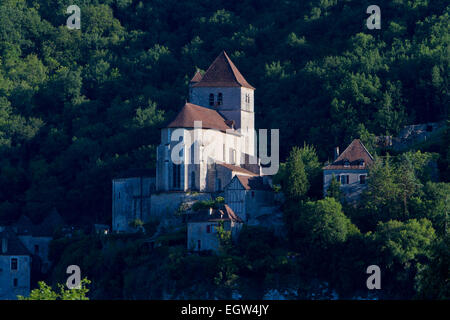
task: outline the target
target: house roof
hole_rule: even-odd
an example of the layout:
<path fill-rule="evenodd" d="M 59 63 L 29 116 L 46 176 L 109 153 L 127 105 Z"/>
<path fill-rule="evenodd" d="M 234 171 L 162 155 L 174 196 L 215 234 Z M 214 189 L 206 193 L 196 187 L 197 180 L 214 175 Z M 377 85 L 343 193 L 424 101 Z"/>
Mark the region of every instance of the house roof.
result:
<path fill-rule="evenodd" d="M 193 77 L 190 81 L 191 84 L 200 82 L 201 81 L 203 77 L 201 73 L 197 70 Z"/>
<path fill-rule="evenodd" d="M 372 164 L 374 160 L 372 156 L 359 139 L 354 139 L 351 143 L 338 157 L 334 162 L 329 165 L 325 166 L 323 169 L 327 170 L 340 169 L 365 170 L 368 168 L 368 165 Z M 363 165 L 360 165 L 361 161 L 363 161 Z M 347 167 L 344 163 L 348 162 Z"/>
<path fill-rule="evenodd" d="M 271 189 L 270 185 L 264 183 L 263 178 L 264 177 L 258 176 L 247 176 L 237 175 L 235 176 L 244 188 L 246 190 L 271 190 Z"/>
<path fill-rule="evenodd" d="M 33 224 L 28 217 L 23 215 L 13 224 L 13 228 L 17 229 L 17 235 L 30 235 L 36 237 L 48 237 L 52 236 L 54 232 L 57 228 L 65 225 L 64 221 L 56 209 L 53 209 L 50 213 L 41 223 L 37 224 Z"/>
<path fill-rule="evenodd" d="M 211 215 L 209 209 L 202 210 L 197 213 L 188 215 L 188 223 L 199 222 L 212 222 L 229 221 L 238 222 L 242 223 L 243 221 L 239 216 L 235 214 L 233 210 L 225 203 L 220 209 L 212 209 Z"/>
<path fill-rule="evenodd" d="M 18 255 L 16 256 L 23 255 L 30 255 L 30 253 L 23 244 L 13 231 L 12 231 L 10 227 L 6 227 L 3 231 L 0 232 L 0 256 L 3 255 L 8 255 L 6 256 L 14 255 Z M 7 248 L 6 252 L 3 252 L 2 243 L 3 239 L 7 239 Z"/>
<path fill-rule="evenodd" d="M 256 89 L 248 83 L 228 56 L 224 50 L 221 53 L 214 61 L 207 70 L 199 82 L 193 85 L 193 87 L 244 87 L 252 89 Z"/>
<path fill-rule="evenodd" d="M 182 109 L 175 118 L 172 122 L 170 122 L 167 128 L 194 128 L 194 121 L 202 121 L 202 128 L 207 129 L 214 129 L 222 131 L 231 130 L 231 128 L 226 124 L 225 120 L 217 111 L 190 103 L 186 103 Z"/>
<path fill-rule="evenodd" d="M 234 165 L 221 162 L 217 162 L 216 164 L 223 167 L 228 169 L 234 172 L 238 172 L 244 174 L 252 176 L 254 176 L 258 175 L 246 169 L 239 166 Z"/>

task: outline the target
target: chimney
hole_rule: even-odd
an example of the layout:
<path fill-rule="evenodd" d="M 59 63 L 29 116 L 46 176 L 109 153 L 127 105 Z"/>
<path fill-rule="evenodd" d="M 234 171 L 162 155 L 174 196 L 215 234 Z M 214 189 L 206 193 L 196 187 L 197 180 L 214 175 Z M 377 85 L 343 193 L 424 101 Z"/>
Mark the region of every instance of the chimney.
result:
<path fill-rule="evenodd" d="M 334 160 L 336 160 L 339 156 L 339 147 L 335 147 L 334 152 Z"/>
<path fill-rule="evenodd" d="M 2 239 L 2 253 L 5 254 L 8 250 L 8 240 L 5 235 Z"/>

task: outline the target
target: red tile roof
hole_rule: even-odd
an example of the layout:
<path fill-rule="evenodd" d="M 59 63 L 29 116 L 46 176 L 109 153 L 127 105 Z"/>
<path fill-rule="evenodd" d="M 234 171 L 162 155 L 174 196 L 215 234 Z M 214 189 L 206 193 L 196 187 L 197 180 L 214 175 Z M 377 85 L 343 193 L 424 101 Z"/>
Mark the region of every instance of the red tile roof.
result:
<path fill-rule="evenodd" d="M 248 176 L 236 175 L 236 177 L 244 188 L 247 190 L 271 190 L 271 188 L 268 184 L 264 184 L 263 177 L 259 176 Z"/>
<path fill-rule="evenodd" d="M 186 103 L 182 109 L 178 114 L 174 120 L 166 127 L 171 128 L 194 128 L 194 121 L 202 121 L 202 128 L 207 129 L 214 129 L 222 131 L 230 130 L 231 128 L 226 124 L 226 120 L 215 110 L 203 107 L 190 103 Z"/>
<path fill-rule="evenodd" d="M 244 87 L 252 89 L 256 89 L 248 83 L 228 56 L 224 50 L 214 61 L 207 70 L 200 81 L 192 86 L 195 87 Z"/>
<path fill-rule="evenodd" d="M 334 162 L 327 166 L 322 169 L 329 170 L 338 169 L 367 170 L 368 165 L 372 164 L 374 160 L 372 156 L 365 147 L 362 142 L 358 139 L 354 139 L 350 145 L 344 150 Z M 361 161 L 364 161 L 363 165 L 360 165 Z M 347 166 L 345 166 L 345 162 L 349 162 Z"/>
<path fill-rule="evenodd" d="M 201 81 L 203 77 L 201 73 L 199 72 L 201 71 L 196 71 L 195 75 L 193 77 L 190 81 L 190 83 L 197 83 Z"/>
<path fill-rule="evenodd" d="M 222 208 L 218 209 L 212 209 L 211 215 L 208 209 L 202 210 L 201 212 L 187 215 L 188 223 L 201 222 L 213 222 L 224 221 L 243 222 L 243 220 L 237 215 L 234 212 L 227 204 L 224 204 Z"/>
<path fill-rule="evenodd" d="M 243 174 L 246 174 L 252 176 L 254 176 L 258 175 L 250 171 L 239 166 L 234 165 L 221 162 L 219 163 L 215 163 L 218 165 L 226 168 L 230 170 L 235 172 L 239 172 Z"/>

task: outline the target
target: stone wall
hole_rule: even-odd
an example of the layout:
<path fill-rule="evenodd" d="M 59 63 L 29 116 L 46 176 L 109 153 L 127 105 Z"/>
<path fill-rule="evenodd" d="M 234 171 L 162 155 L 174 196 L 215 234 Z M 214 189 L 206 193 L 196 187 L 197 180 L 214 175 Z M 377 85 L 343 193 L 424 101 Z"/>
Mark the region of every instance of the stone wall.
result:
<path fill-rule="evenodd" d="M 17 299 L 17 295 L 28 296 L 30 292 L 30 267 L 31 261 L 29 256 L 17 256 L 1 255 L 0 253 L 0 300 L 13 300 Z M 18 258 L 18 271 L 11 270 L 11 258 Z M 17 286 L 14 285 L 14 279 L 17 279 Z"/>
<path fill-rule="evenodd" d="M 207 200 L 211 200 L 211 195 L 208 193 L 196 193 L 174 192 L 165 192 L 161 193 L 151 194 L 151 205 L 152 209 L 151 213 L 151 217 L 155 219 L 160 220 L 166 217 L 176 214 L 182 203 L 198 201 Z"/>
<path fill-rule="evenodd" d="M 49 269 L 51 263 L 48 258 L 49 248 L 49 244 L 52 240 L 52 237 L 39 237 L 28 235 L 19 235 L 18 237 L 27 249 L 31 253 L 38 256 L 41 260 L 41 266 L 40 271 L 46 273 Z"/>
<path fill-rule="evenodd" d="M 150 196 L 155 184 L 155 178 L 145 177 L 131 177 L 133 178 L 114 179 L 112 183 L 113 195 L 112 212 L 113 210 L 112 225 L 112 230 L 118 232 L 132 232 L 133 228 L 129 226 L 129 222 L 134 220 L 139 219 L 145 222 L 149 220 L 151 213 L 151 201 Z"/>
<path fill-rule="evenodd" d="M 330 185 L 333 175 L 337 176 L 340 175 L 349 175 L 349 184 L 341 184 L 341 190 L 345 196 L 347 200 L 351 202 L 359 199 L 363 190 L 367 187 L 367 179 L 365 184 L 360 184 L 360 175 L 368 175 L 368 170 L 324 170 L 323 175 L 323 188 L 324 196 L 326 196 L 326 193 Z"/>

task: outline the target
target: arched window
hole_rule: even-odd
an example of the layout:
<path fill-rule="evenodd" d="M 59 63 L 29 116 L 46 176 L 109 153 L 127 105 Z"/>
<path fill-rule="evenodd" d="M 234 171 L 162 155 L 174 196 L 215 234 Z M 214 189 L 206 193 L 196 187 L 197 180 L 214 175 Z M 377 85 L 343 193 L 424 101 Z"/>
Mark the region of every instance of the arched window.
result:
<path fill-rule="evenodd" d="M 218 93 L 218 105 L 222 105 L 223 103 L 223 97 L 222 93 Z"/>
<path fill-rule="evenodd" d="M 214 95 L 215 94 L 211 93 L 209 95 L 209 104 L 210 106 L 214 106 Z"/>

